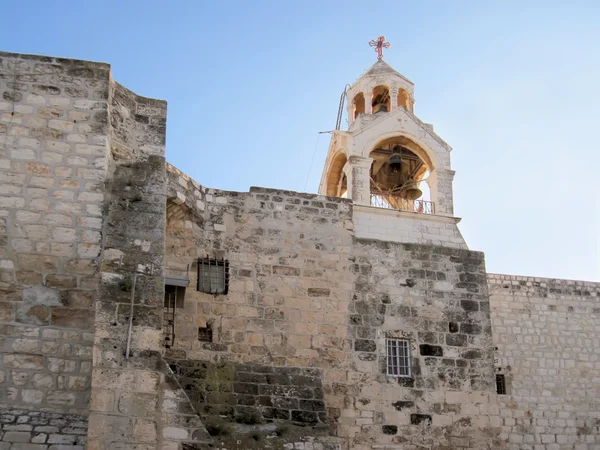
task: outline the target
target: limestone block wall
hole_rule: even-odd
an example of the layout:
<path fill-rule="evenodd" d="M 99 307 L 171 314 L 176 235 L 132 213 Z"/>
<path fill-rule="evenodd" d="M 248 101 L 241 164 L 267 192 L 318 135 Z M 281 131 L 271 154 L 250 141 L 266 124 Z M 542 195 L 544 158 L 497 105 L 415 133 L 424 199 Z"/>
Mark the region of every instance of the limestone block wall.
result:
<path fill-rule="evenodd" d="M 328 422 L 321 373 L 318 369 L 229 363 L 212 363 L 208 361 L 178 360 L 173 363 L 175 374 L 188 391 L 190 400 L 201 414 L 223 417 L 249 424 L 260 424 L 270 421 L 280 421 L 301 426 L 316 426 L 328 430 Z"/>
<path fill-rule="evenodd" d="M 502 420 L 502 437 L 509 442 L 511 449 L 585 450 L 598 448 L 600 444 L 600 405 L 597 400 L 600 394 L 600 347 L 599 343 L 600 321 L 600 283 L 490 274 L 488 279 L 496 360 L 497 373 L 504 374 L 507 382 L 507 395 L 499 395 Z"/>
<path fill-rule="evenodd" d="M 139 97 L 113 81 L 107 64 L 48 57 L 0 53 L 0 326 L 0 448 L 35 450 L 83 450 L 89 432 L 88 449 L 160 448 L 166 450 L 201 448 L 208 436 L 180 385 L 162 359 L 162 321 L 165 194 L 165 167 L 164 154 L 166 102 Z"/>
<path fill-rule="evenodd" d="M 441 245 L 449 247 L 466 249 L 467 246 L 456 223 L 456 219 L 444 217 L 398 211 L 389 209 L 360 206 L 355 205 L 353 209 L 353 218 L 354 230 L 356 237 L 386 241 L 395 242 Z"/>
<path fill-rule="evenodd" d="M 174 346 L 167 351 L 167 358 L 205 422 L 215 433 L 224 428 L 233 436 L 240 436 L 238 424 L 231 433 L 231 423 L 250 420 L 254 426 L 289 424 L 328 424 L 346 449 L 392 448 L 415 449 L 429 444 L 438 449 L 498 449 L 505 444 L 499 440 L 499 410 L 495 395 L 491 330 L 483 254 L 447 247 L 364 240 L 353 236 L 352 210 L 347 200 L 256 188 L 247 193 L 232 193 L 203 188 L 175 168 L 168 167 L 166 272 L 188 274 L 183 307 L 176 309 Z M 228 295 L 203 294 L 196 290 L 198 257 L 226 258 L 231 265 Z M 386 376 L 385 337 L 405 337 L 411 341 L 413 376 L 406 380 Z M 308 371 L 317 379 L 309 385 L 323 385 L 322 400 L 298 379 L 289 387 L 293 371 Z M 211 326 L 212 342 L 201 342 L 197 329 Z M 228 423 L 216 422 L 213 417 L 228 417 Z M 239 447 L 225 440 L 227 449 Z"/>
<path fill-rule="evenodd" d="M 491 327 L 483 253 L 428 245 L 402 244 L 357 239 L 353 247 L 353 263 L 350 269 L 354 276 L 354 285 L 347 323 L 348 336 L 351 340 L 352 365 L 346 375 L 346 383 L 335 386 L 336 396 L 329 398 L 341 411 L 338 433 L 350 438 L 350 448 L 360 450 L 375 448 L 398 449 L 501 449 L 504 445 L 498 438 L 499 412 L 494 388 Z M 412 374 L 408 379 L 387 376 L 386 339 L 406 339 L 410 342 Z"/>
<path fill-rule="evenodd" d="M 98 258 L 101 253 L 103 186 L 106 171 L 109 68 L 106 64 L 0 52 L 0 393 L 0 407 L 6 414 L 0 441 L 27 443 L 58 443 L 55 436 L 69 422 L 84 423 L 89 403 L 94 317 L 98 280 Z M 72 432 L 68 440 L 74 450 L 82 448 L 84 437 Z M 56 414 L 71 412 L 63 424 Z M 55 413 L 40 417 L 31 411 Z"/>
<path fill-rule="evenodd" d="M 165 209 L 166 175 L 164 155 L 166 102 L 140 97 L 112 81 L 110 100 L 110 177 L 107 181 L 107 213 L 103 228 L 104 240 L 100 293 L 96 308 L 91 399 L 87 450 L 137 449 L 186 450 L 202 448 L 208 435 L 178 383 L 162 359 L 163 325 L 162 309 L 164 293 L 163 266 L 165 243 Z"/>
<path fill-rule="evenodd" d="M 174 346 L 166 353 L 186 388 L 207 425 L 230 429 L 226 448 L 280 448 L 270 441 L 274 447 L 265 447 L 267 439 L 251 440 L 252 426 L 263 426 L 261 433 L 273 432 L 268 423 L 272 420 L 288 421 L 290 425 L 282 439 L 289 443 L 299 436 L 314 437 L 325 432 L 338 412 L 326 409 L 323 401 L 332 390 L 332 383 L 344 377 L 347 343 L 345 323 L 351 276 L 347 269 L 352 237 L 347 228 L 351 227 L 351 208 L 348 200 L 251 187 L 250 193 L 227 192 L 204 188 L 170 166 L 167 215 L 166 273 L 188 273 L 190 282 L 186 289 L 184 307 L 176 310 Z M 229 292 L 225 295 L 212 295 L 196 291 L 197 259 L 207 257 L 228 259 L 230 266 Z M 213 331 L 212 342 L 199 342 L 198 329 L 209 324 Z M 238 428 L 230 430 L 237 420 L 248 424 L 248 415 L 253 423 L 246 434 Z M 294 430 L 293 424 L 323 425 L 324 431 L 317 428 Z M 243 446 L 237 447 L 235 436 L 242 436 Z M 228 423 L 219 422 L 217 416 L 228 417 Z M 190 377 L 199 379 L 195 384 L 188 381 Z M 212 388 L 217 383 L 226 391 Z M 204 398 L 209 386 L 212 395 Z"/>

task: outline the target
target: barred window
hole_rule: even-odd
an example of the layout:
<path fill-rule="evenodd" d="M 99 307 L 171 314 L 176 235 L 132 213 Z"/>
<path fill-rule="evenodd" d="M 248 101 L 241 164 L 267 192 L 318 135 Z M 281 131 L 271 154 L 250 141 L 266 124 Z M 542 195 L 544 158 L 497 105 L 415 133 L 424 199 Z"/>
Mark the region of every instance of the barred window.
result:
<path fill-rule="evenodd" d="M 387 359 L 387 374 L 391 376 L 400 377 L 411 377 L 410 345 L 409 340 L 395 339 L 386 339 Z"/>
<path fill-rule="evenodd" d="M 496 377 L 496 384 L 497 394 L 502 395 L 506 395 L 506 390 L 505 375 L 503 374 L 497 374 Z"/>
<path fill-rule="evenodd" d="M 229 272 L 229 262 L 225 260 L 219 260 L 208 258 L 198 260 L 198 277 L 197 290 L 201 292 L 212 294 L 227 294 L 228 290 Z"/>
<path fill-rule="evenodd" d="M 184 304 L 185 292 L 185 287 L 180 286 L 176 286 L 167 284 L 165 287 L 164 306 L 171 309 L 178 308 L 183 308 Z"/>

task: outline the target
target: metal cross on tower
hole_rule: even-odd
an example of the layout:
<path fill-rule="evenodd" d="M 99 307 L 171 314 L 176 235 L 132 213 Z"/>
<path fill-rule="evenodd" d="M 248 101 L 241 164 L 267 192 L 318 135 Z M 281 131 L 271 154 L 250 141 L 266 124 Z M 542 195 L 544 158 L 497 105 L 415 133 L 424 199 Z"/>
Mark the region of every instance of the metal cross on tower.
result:
<path fill-rule="evenodd" d="M 383 58 L 383 48 L 388 48 L 392 45 L 388 42 L 385 42 L 385 38 L 384 36 L 380 36 L 377 40 L 371 40 L 369 43 L 370 46 L 375 47 L 375 51 L 377 52 L 378 56 L 377 60 L 382 60 Z"/>

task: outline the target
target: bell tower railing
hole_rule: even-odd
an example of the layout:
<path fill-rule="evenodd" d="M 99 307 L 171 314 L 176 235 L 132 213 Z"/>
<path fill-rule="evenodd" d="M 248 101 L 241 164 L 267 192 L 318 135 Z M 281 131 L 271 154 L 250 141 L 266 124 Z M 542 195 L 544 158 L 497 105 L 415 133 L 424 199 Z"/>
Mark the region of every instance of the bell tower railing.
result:
<path fill-rule="evenodd" d="M 370 205 L 373 207 L 389 209 L 425 214 L 435 214 L 435 206 L 434 202 L 422 200 L 412 200 L 380 192 L 371 192 Z"/>

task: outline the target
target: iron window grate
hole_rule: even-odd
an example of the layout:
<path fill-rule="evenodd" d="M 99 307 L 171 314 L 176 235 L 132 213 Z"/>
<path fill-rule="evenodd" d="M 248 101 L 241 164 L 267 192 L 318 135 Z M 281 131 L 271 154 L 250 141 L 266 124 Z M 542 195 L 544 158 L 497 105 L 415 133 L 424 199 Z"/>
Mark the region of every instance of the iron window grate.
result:
<path fill-rule="evenodd" d="M 176 308 L 183 308 L 185 293 L 185 287 L 170 285 L 165 285 L 164 307 L 165 307 L 163 322 L 163 329 L 165 344 L 165 348 L 170 348 L 174 345 L 175 337 L 175 324 Z"/>
<path fill-rule="evenodd" d="M 387 374 L 391 376 L 400 377 L 411 377 L 411 368 L 410 345 L 409 340 L 391 339 L 386 339 L 387 359 Z"/>
<path fill-rule="evenodd" d="M 198 274 L 197 291 L 212 294 L 220 294 L 224 295 L 228 293 L 229 273 L 229 262 L 225 260 L 219 260 L 210 258 L 198 259 Z"/>
<path fill-rule="evenodd" d="M 173 309 L 176 308 L 180 309 L 184 307 L 185 291 L 185 287 L 170 285 L 165 285 L 164 307 Z"/>
<path fill-rule="evenodd" d="M 501 374 L 497 374 L 496 377 L 496 384 L 497 394 L 502 395 L 506 395 L 506 390 L 505 375 Z"/>

